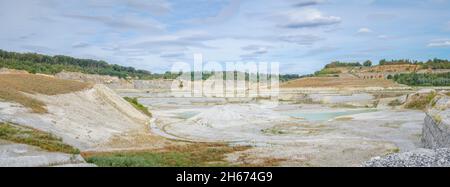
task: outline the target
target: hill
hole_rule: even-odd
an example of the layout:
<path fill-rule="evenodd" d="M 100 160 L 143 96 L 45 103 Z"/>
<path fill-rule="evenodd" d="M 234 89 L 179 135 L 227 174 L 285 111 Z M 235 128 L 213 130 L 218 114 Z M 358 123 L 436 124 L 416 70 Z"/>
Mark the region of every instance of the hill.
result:
<path fill-rule="evenodd" d="M 91 74 L 108 75 L 123 78 L 151 79 L 164 77 L 164 74 L 154 74 L 145 70 L 139 70 L 132 67 L 127 67 L 114 64 L 109 64 L 105 61 L 88 59 L 81 59 L 60 55 L 52 56 L 33 53 L 26 53 L 8 52 L 0 49 L 0 68 L 5 68 L 21 70 L 25 70 L 31 73 L 38 73 L 54 75 L 55 74 L 63 71 L 76 72 Z"/>
<path fill-rule="evenodd" d="M 318 71 L 313 75 L 316 77 L 338 77 L 347 78 L 352 77 L 364 80 L 368 83 L 378 82 L 375 80 L 383 80 L 385 83 L 391 80 L 400 84 L 403 84 L 411 86 L 450 86 L 450 60 L 433 59 L 425 62 L 409 60 L 381 60 L 378 65 L 374 65 L 369 61 L 364 62 L 362 66 L 360 62 L 333 62 L 326 65 L 322 70 Z"/>
<path fill-rule="evenodd" d="M 148 71 L 136 69 L 132 67 L 127 67 L 114 64 L 108 64 L 107 62 L 100 60 L 82 59 L 61 55 L 52 56 L 34 53 L 21 53 L 4 51 L 0 49 L 0 69 L 4 68 L 20 70 L 24 70 L 30 73 L 37 73 L 53 75 L 64 71 L 69 72 L 78 72 L 88 74 L 108 75 L 118 77 L 124 79 L 141 79 L 145 80 L 160 79 L 174 79 L 176 78 L 181 74 L 172 72 L 158 73 L 152 73 Z M 299 78 L 299 74 L 287 74 L 285 75 L 279 75 L 280 81 L 287 81 L 293 79 Z M 202 78 L 207 79 L 212 74 L 204 72 Z M 194 76 L 194 71 L 190 73 Z"/>

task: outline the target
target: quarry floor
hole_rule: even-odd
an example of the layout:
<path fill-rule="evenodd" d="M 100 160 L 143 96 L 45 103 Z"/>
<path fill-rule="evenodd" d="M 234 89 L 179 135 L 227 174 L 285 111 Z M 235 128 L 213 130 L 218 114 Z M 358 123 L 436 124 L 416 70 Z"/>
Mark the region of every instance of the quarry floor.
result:
<path fill-rule="evenodd" d="M 408 151 L 420 147 L 421 131 L 425 113 L 415 110 L 393 109 L 386 107 L 371 108 L 339 107 L 323 104 L 306 104 L 291 102 L 280 102 L 276 105 L 266 105 L 260 102 L 247 100 L 239 101 L 232 101 L 222 98 L 177 98 L 156 96 L 152 94 L 119 92 L 121 96 L 139 97 L 139 102 L 149 107 L 155 119 L 150 125 L 150 131 L 166 138 L 172 139 L 196 142 L 223 142 L 233 145 L 250 145 L 252 149 L 236 152 L 228 155 L 227 160 L 234 163 L 251 164 L 256 164 L 268 159 L 277 160 L 280 166 L 357 166 L 375 156 L 382 156 L 390 153 Z"/>

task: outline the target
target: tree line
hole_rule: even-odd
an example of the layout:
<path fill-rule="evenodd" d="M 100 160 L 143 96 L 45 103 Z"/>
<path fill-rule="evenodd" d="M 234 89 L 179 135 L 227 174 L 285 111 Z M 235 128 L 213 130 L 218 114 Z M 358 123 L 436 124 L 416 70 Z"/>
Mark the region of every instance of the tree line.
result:
<path fill-rule="evenodd" d="M 122 78 L 130 78 L 128 77 L 143 79 L 149 79 L 161 77 L 161 75 L 155 74 L 145 70 L 139 70 L 132 67 L 127 67 L 114 64 L 109 64 L 106 62 L 101 60 L 83 59 L 60 55 L 52 56 L 33 53 L 26 53 L 8 52 L 0 49 L 0 68 L 4 67 L 14 69 L 25 70 L 31 73 L 54 74 L 58 73 L 62 71 L 79 72 L 90 74 L 95 74 L 115 76 Z"/>
<path fill-rule="evenodd" d="M 379 61 L 379 65 L 405 65 L 403 64 L 419 65 L 423 68 L 425 69 L 429 68 L 434 69 L 450 69 L 450 61 L 445 59 L 441 59 L 436 58 L 425 61 L 421 61 L 406 59 L 390 60 L 382 59 Z M 365 61 L 361 63 L 359 62 L 348 62 L 334 61 L 326 65 L 325 64 L 325 68 L 329 68 L 348 67 L 363 67 L 361 66 L 369 67 L 373 65 L 372 61 L 368 60 Z"/>
<path fill-rule="evenodd" d="M 389 76 L 388 79 L 392 79 L 398 83 L 413 86 L 450 86 L 450 72 L 446 72 L 448 73 L 441 73 L 437 74 L 427 73 L 423 74 L 413 73 L 401 74 L 397 74 L 393 76 Z"/>
<path fill-rule="evenodd" d="M 101 60 L 83 59 L 71 57 L 70 56 L 58 55 L 52 56 L 34 53 L 21 53 L 4 51 L 0 49 L 0 68 L 5 68 L 23 70 L 33 73 L 49 74 L 53 75 L 63 71 L 74 72 L 79 72 L 89 74 L 94 74 L 114 76 L 125 79 L 129 78 L 134 79 L 175 79 L 182 74 L 168 71 L 164 73 L 151 73 L 150 71 L 137 69 L 130 67 L 122 66 L 115 64 L 109 64 L 106 62 Z M 299 78 L 299 75 L 295 74 L 288 74 L 284 75 L 279 75 L 281 81 L 287 81 L 293 79 Z M 203 72 L 203 79 L 209 78 L 213 73 Z M 192 76 L 196 72 L 191 72 Z M 249 77 L 248 73 L 245 77 Z"/>

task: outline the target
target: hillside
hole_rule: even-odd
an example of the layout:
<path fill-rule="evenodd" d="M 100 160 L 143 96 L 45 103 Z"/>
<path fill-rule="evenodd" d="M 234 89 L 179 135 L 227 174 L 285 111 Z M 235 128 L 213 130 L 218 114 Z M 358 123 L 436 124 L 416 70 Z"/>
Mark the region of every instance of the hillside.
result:
<path fill-rule="evenodd" d="M 336 88 L 353 87 L 357 88 L 372 87 L 397 87 L 402 86 L 390 80 L 384 80 L 376 79 L 366 80 L 358 78 L 350 77 L 307 77 L 305 78 L 289 81 L 281 85 L 282 88 L 291 88 L 304 87 L 315 88 L 326 87 L 330 88 L 332 87 Z"/>
<path fill-rule="evenodd" d="M 372 66 L 371 62 L 367 61 L 362 64 L 358 62 L 351 62 L 349 63 L 336 61 L 326 65 L 325 67 L 309 77 L 290 81 L 282 85 L 282 87 L 290 88 L 301 87 L 390 87 L 402 85 L 417 86 L 450 86 L 450 61 L 446 60 L 435 59 L 424 62 L 407 60 L 390 60 L 392 61 L 381 60 L 378 65 Z"/>
<path fill-rule="evenodd" d="M 40 94 L 51 95 L 64 94 L 84 90 L 92 87 L 92 85 L 85 83 L 76 81 L 66 80 L 57 79 L 52 77 L 40 75 L 36 75 L 23 73 L 5 73 L 0 75 L 0 84 L 2 87 L 0 90 L 0 98 L 8 101 L 12 101 L 20 104 L 31 109 L 34 113 L 46 113 L 47 111 L 44 103 L 26 95 L 27 94 Z"/>
<path fill-rule="evenodd" d="M 64 80 L 45 75 L 37 75 L 25 73 L 4 73 L 0 75 L 0 83 L 2 87 L 0 90 L 0 122 L 11 123 L 51 133 L 62 138 L 64 142 L 81 150 L 95 148 L 109 142 L 114 136 L 121 136 L 132 131 L 146 132 L 146 128 L 145 124 L 149 122 L 149 117 L 137 110 L 120 96 L 108 88 L 102 85 L 94 85 L 76 81 Z"/>

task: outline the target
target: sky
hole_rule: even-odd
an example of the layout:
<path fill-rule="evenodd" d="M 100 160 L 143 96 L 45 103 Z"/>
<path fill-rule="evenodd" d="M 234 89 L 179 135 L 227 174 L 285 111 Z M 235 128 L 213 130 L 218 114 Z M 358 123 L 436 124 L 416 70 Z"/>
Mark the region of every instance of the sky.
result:
<path fill-rule="evenodd" d="M 0 0 L 0 49 L 19 52 L 33 52 L 51 55 L 64 55 L 101 60 L 120 65 L 130 66 L 155 72 L 167 72 L 175 62 L 193 63 L 193 54 L 198 53 L 203 54 L 203 60 L 207 62 L 279 62 L 281 73 L 296 73 L 303 74 L 312 73 L 332 61 L 364 61 L 368 59 L 377 62 L 381 59 L 398 59 L 405 58 L 419 60 L 435 58 L 450 59 L 450 0 L 94 0 Z"/>

